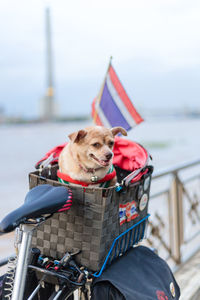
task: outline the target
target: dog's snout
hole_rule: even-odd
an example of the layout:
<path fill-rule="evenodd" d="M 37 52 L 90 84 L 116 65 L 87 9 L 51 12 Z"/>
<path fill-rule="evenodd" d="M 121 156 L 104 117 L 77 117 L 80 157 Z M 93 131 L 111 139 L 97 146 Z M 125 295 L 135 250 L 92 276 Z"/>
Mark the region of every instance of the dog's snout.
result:
<path fill-rule="evenodd" d="M 108 153 L 107 152 L 105 156 L 107 160 L 110 160 L 112 158 L 112 154 L 113 153 L 109 152 Z"/>

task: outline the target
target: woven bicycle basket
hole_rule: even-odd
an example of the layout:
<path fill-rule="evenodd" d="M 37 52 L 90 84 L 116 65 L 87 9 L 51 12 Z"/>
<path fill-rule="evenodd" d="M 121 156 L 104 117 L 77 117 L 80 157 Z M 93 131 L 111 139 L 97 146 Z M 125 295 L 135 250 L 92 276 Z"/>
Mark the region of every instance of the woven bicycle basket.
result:
<path fill-rule="evenodd" d="M 114 239 L 129 228 L 141 220 L 147 215 L 151 176 L 153 169 L 151 166 L 146 166 L 143 170 L 143 174 L 139 180 L 126 186 L 118 193 L 115 187 L 105 188 L 88 188 L 80 186 L 70 186 L 73 195 L 73 202 L 70 210 L 60 213 L 56 213 L 37 228 L 34 233 L 32 240 L 32 246 L 40 249 L 42 254 L 56 258 L 61 259 L 67 251 L 72 252 L 82 250 L 76 257 L 76 261 L 82 265 L 93 271 L 98 271 L 102 266 Z M 29 183 L 30 189 L 41 184 L 50 184 L 56 186 L 63 186 L 70 187 L 55 180 L 39 175 L 39 170 L 29 174 Z M 131 172 L 123 170 L 116 166 L 118 181 L 119 182 Z M 144 233 L 144 229 L 138 235 L 137 241 L 142 240 Z"/>

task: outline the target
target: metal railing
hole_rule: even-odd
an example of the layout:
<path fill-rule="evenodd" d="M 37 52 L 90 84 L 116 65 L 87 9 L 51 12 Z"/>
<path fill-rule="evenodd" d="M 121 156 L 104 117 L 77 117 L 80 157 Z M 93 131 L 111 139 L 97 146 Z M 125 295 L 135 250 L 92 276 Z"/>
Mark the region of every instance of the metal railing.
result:
<path fill-rule="evenodd" d="M 154 172 L 152 183 L 150 204 L 149 211 L 151 214 L 151 218 L 149 224 L 149 229 L 147 241 L 149 245 L 158 249 L 159 254 L 172 265 L 177 266 L 190 257 L 196 251 L 200 248 L 199 238 L 200 236 L 200 159 L 189 162 L 158 172 Z"/>

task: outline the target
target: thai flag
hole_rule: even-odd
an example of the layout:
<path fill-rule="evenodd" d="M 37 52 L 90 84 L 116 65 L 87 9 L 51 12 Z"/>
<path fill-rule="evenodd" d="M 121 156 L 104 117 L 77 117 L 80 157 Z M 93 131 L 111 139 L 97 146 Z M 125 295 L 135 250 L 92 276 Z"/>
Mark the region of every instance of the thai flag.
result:
<path fill-rule="evenodd" d="M 123 87 L 114 69 L 110 62 L 106 76 L 99 94 L 93 101 L 92 106 L 92 116 L 96 124 L 101 126 L 110 127 L 121 126 L 127 130 L 129 130 L 135 126 L 143 121 L 143 119 L 136 110 Z"/>

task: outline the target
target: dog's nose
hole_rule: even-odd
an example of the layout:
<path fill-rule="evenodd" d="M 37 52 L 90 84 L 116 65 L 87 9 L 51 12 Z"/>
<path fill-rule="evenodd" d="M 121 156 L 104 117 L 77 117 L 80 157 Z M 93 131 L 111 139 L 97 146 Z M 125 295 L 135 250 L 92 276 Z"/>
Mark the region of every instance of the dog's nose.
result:
<path fill-rule="evenodd" d="M 105 156 L 107 160 L 110 160 L 112 156 L 112 153 L 109 152 L 108 154 L 107 152 Z"/>

